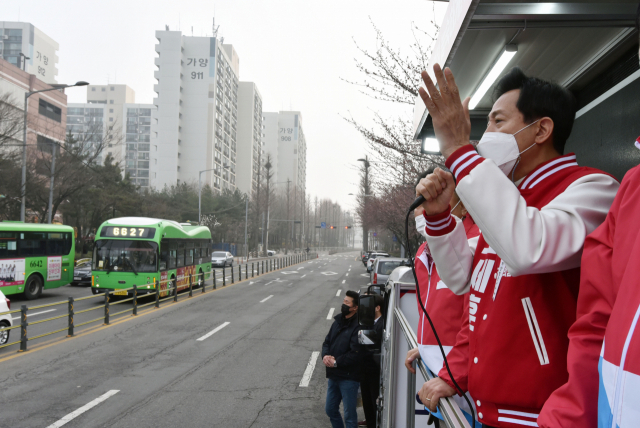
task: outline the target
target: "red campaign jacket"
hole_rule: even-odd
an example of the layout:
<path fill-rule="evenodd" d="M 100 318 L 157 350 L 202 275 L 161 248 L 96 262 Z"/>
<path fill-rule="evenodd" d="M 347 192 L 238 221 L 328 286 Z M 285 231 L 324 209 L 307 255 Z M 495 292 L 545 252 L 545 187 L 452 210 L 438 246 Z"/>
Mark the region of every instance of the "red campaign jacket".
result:
<path fill-rule="evenodd" d="M 441 280 L 429 252 L 426 242 L 420 246 L 416 255 L 416 271 L 420 286 L 420 296 L 424 305 L 432 320 L 443 346 L 448 347 L 454 346 L 463 321 L 467 319 L 465 307 L 465 297 L 454 294 Z M 422 345 L 438 345 L 437 341 L 418 301 L 417 301 L 419 313 L 418 334 L 417 333 L 418 343 Z M 468 239 L 479 236 L 479 229 L 468 215 L 463 222 Z M 442 358 L 439 349 L 437 353 Z M 439 366 L 435 371 L 439 370 Z"/>
<path fill-rule="evenodd" d="M 637 326 L 637 318 L 640 309 L 640 231 L 640 167 L 635 167 L 626 174 L 605 222 L 590 235 L 585 242 L 582 260 L 581 282 L 577 308 L 577 320 L 569 331 L 568 382 L 553 393 L 544 406 L 538 420 L 541 427 L 592 427 L 601 426 L 640 427 L 640 416 L 637 409 L 640 398 L 640 333 Z"/>
<path fill-rule="evenodd" d="M 575 318 L 580 274 L 579 268 L 524 274 L 512 277 L 504 263 L 481 234 L 472 260 L 469 283 L 469 322 L 461 336 L 468 335 L 467 387 L 476 404 L 479 421 L 490 426 L 502 427 L 537 426 L 536 420 L 544 403 L 554 390 L 567 381 L 567 333 Z M 533 185 L 531 180 L 524 179 L 517 187 L 528 208 L 541 209 L 564 192 L 571 184 L 588 175 L 602 173 L 594 169 L 578 166 L 573 157 L 562 157 L 551 162 L 564 162 L 563 166 L 544 176 L 538 172 L 546 166 L 541 165 L 527 177 L 537 174 L 543 177 Z M 440 215 L 427 217 L 427 233 L 431 235 L 452 233 L 456 224 L 447 225 L 447 212 Z M 453 387 L 447 371 L 443 368 L 438 375 Z M 465 378 L 454 373 L 457 381 Z M 544 251 L 553 251 L 552 247 Z"/>

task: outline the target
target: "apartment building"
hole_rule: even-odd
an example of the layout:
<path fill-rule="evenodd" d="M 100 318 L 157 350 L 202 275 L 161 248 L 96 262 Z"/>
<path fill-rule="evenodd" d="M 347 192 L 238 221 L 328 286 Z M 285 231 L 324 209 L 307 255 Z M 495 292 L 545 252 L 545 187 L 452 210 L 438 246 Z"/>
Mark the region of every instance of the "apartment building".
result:
<path fill-rule="evenodd" d="M 156 107 L 151 104 L 135 104 L 135 90 L 123 84 L 111 84 L 109 85 L 88 85 L 87 90 L 87 103 L 69 103 L 67 126 L 67 131 L 76 139 L 83 142 L 87 150 L 96 150 L 100 145 L 101 153 L 95 160 L 99 164 L 103 163 L 106 156 L 110 156 L 121 165 L 124 174 L 128 174 L 132 182 L 143 188 L 149 188 L 150 166 L 150 147 L 152 112 Z"/>
<path fill-rule="evenodd" d="M 264 179 L 264 174 L 263 123 L 262 98 L 255 83 L 251 82 L 240 82 L 238 94 L 238 119 L 237 142 L 237 173 L 236 186 L 242 192 L 251 196 L 255 193 L 261 180 Z"/>
<path fill-rule="evenodd" d="M 239 58 L 232 45 L 224 44 L 219 37 L 199 37 L 185 36 L 179 31 L 167 31 L 156 31 L 157 42 L 155 65 L 159 68 L 153 73 L 158 83 L 153 87 L 157 95 L 153 102 L 157 109 L 152 114 L 150 185 L 158 189 L 186 182 L 197 183 L 200 176 L 203 185 L 207 184 L 218 191 L 235 189 L 237 173 L 236 167 L 238 116 Z"/>
<path fill-rule="evenodd" d="M 29 23 L 23 22 L 0 21 L 0 57 L 15 66 L 35 76 L 40 80 L 48 84 L 57 83 L 57 69 L 59 44 L 36 27 Z"/>

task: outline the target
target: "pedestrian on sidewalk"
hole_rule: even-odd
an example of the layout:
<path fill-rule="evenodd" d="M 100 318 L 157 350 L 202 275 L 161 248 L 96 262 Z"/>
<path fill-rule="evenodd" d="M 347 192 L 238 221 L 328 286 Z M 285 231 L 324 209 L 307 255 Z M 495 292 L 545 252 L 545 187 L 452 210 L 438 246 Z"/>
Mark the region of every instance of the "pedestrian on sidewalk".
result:
<path fill-rule="evenodd" d="M 351 428 L 357 428 L 357 415 L 356 411 L 360 369 L 363 355 L 358 340 L 358 333 L 360 329 L 357 318 L 359 296 L 357 292 L 348 289 L 344 298 L 340 313 L 334 317 L 334 321 L 323 344 L 322 351 L 323 362 L 326 367 L 326 376 L 328 380 L 328 387 L 325 408 L 326 413 L 329 417 L 333 428 Z M 344 408 L 344 424 L 339 409 L 341 400 Z"/>
<path fill-rule="evenodd" d="M 381 295 L 374 295 L 375 307 L 375 320 L 373 329 L 376 333 L 377 340 L 376 344 L 364 352 L 363 359 L 360 386 L 365 420 L 358 423 L 359 426 L 366 426 L 369 428 L 376 428 L 377 400 L 379 394 L 380 384 L 380 360 L 373 355 L 380 354 L 383 330 L 384 329 L 381 309 L 384 301 Z"/>

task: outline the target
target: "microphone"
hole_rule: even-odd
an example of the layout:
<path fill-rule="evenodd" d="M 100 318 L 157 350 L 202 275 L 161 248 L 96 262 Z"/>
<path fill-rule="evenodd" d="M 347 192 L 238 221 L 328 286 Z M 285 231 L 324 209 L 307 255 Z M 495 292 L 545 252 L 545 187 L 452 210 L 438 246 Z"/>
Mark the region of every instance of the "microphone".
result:
<path fill-rule="evenodd" d="M 421 195 L 417 197 L 411 205 L 409 209 L 409 211 L 414 211 L 415 209 L 426 201 L 424 197 L 424 196 Z"/>

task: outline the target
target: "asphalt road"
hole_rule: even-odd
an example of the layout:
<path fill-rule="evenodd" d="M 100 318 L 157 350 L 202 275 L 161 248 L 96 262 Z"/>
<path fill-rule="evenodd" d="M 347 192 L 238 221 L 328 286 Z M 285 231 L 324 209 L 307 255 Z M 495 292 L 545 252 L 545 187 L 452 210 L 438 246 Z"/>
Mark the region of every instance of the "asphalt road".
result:
<path fill-rule="evenodd" d="M 178 303 L 166 303 L 160 310 L 148 309 L 136 317 L 124 316 L 105 326 L 94 327 L 73 338 L 61 339 L 33 346 L 28 353 L 0 352 L 0 380 L 2 401 L 0 426 L 33 427 L 64 427 L 205 427 L 326 427 L 330 424 L 324 412 L 326 381 L 321 358 L 311 359 L 319 350 L 333 319 L 327 319 L 330 311 L 338 313 L 345 290 L 366 286 L 368 277 L 355 252 L 331 256 L 324 256 L 205 294 L 195 293 L 193 298 L 182 297 Z"/>
<path fill-rule="evenodd" d="M 90 287 L 66 285 L 62 287 L 44 290 L 40 298 L 35 300 L 28 300 L 21 294 L 7 296 L 11 299 L 11 310 L 19 310 L 22 304 L 27 306 L 28 322 L 33 325 L 28 325 L 28 337 L 36 337 L 52 331 L 61 330 L 68 326 L 68 317 L 61 317 L 68 313 L 68 298 L 81 299 L 74 302 L 74 324 L 77 326 L 104 316 L 104 294 L 93 295 Z M 234 263 L 233 267 L 215 268 L 216 284 L 219 288 L 226 282 L 227 286 L 232 283 L 232 269 L 234 282 L 238 282 L 238 265 Z M 110 313 L 124 312 L 123 314 L 112 316 L 112 321 L 122 317 L 129 316 L 133 307 L 133 302 L 112 297 Z M 262 259 L 254 259 L 248 265 L 242 264 L 241 271 L 243 280 L 247 275 L 252 278 L 252 264 L 255 278 L 262 270 Z M 50 341 L 52 339 L 64 337 L 69 333 L 65 330 L 51 335 L 38 338 L 29 341 L 29 347 Z M 154 301 L 155 295 L 141 295 L 137 305 L 143 305 Z M 75 334 L 102 324 L 100 320 L 77 328 Z M 0 349 L 0 358 L 7 353 L 15 352 L 19 344 Z M 9 342 L 18 341 L 20 336 L 19 329 L 11 329 Z M 276 268 L 283 262 L 281 257 L 272 257 L 268 259 Z M 14 326 L 20 324 L 20 313 L 12 314 Z M 61 318 L 36 324 L 32 323 L 56 317 Z M 209 279 L 206 283 L 209 290 L 213 285 L 213 279 Z M 263 269 L 268 270 L 267 258 Z M 186 297 L 182 290 L 179 299 Z M 200 290 L 194 288 L 194 293 L 198 294 Z"/>

